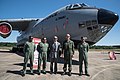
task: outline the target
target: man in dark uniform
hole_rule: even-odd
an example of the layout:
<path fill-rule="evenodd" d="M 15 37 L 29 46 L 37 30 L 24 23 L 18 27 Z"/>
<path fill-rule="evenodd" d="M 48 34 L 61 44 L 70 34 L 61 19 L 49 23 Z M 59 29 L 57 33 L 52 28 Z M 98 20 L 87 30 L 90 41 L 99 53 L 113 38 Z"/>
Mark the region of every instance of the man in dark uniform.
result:
<path fill-rule="evenodd" d="M 30 60 L 30 71 L 33 76 L 33 63 L 34 57 L 35 45 L 32 41 L 33 39 L 30 35 L 29 37 L 29 42 L 28 40 L 24 46 L 24 47 L 23 51 L 25 55 L 24 56 L 24 61 L 23 72 L 22 76 L 25 76 L 26 72 L 26 69 L 29 58 Z"/>
<path fill-rule="evenodd" d="M 43 60 L 43 74 L 46 74 L 46 65 L 47 59 L 47 55 L 49 44 L 48 45 L 47 40 L 48 39 L 44 38 L 43 37 L 42 42 L 39 43 L 37 47 L 37 51 L 39 52 L 38 59 L 38 75 L 42 74 L 41 73 L 41 63 Z"/>
<path fill-rule="evenodd" d="M 80 61 L 79 68 L 79 72 L 80 74 L 79 75 L 81 76 L 83 72 L 82 67 L 83 62 L 84 60 L 85 70 L 85 74 L 86 76 L 90 76 L 88 73 L 88 56 L 89 44 L 86 42 L 85 41 L 86 37 L 81 37 L 81 41 L 78 45 L 79 57 L 79 63 Z"/>
<path fill-rule="evenodd" d="M 57 62 L 59 57 L 60 47 L 61 46 L 59 42 L 58 41 L 58 37 L 56 36 L 54 36 L 54 43 L 52 44 L 50 56 L 51 63 L 50 66 L 50 72 L 52 75 L 53 71 L 54 70 L 55 75 L 57 72 Z M 53 62 L 54 64 L 54 69 L 53 68 Z"/>
<path fill-rule="evenodd" d="M 71 76 L 72 66 L 72 58 L 74 54 L 74 43 L 71 39 L 70 41 L 70 34 L 67 34 L 66 37 L 66 39 L 63 43 L 62 53 L 64 53 L 64 64 L 63 71 L 64 69 L 63 75 L 67 74 L 66 73 L 67 67 L 67 63 L 68 65 L 68 69 L 69 71 L 68 75 Z"/>

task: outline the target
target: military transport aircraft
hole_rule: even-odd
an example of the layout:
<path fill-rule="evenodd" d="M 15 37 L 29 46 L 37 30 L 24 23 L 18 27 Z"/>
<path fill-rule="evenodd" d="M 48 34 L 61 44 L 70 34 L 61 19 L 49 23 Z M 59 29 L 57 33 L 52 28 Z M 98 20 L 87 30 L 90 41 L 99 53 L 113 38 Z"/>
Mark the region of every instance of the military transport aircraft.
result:
<path fill-rule="evenodd" d="M 97 42 L 108 33 L 118 20 L 119 18 L 119 16 L 115 13 L 111 11 L 105 9 L 93 7 L 87 5 L 83 3 L 81 4 L 75 3 L 77 4 L 71 4 L 64 7 L 52 13 L 46 17 L 45 18 L 29 19 L 22 19 L 24 18 L 18 19 L 0 19 L 0 34 L 3 38 L 7 38 L 11 33 L 12 30 L 16 30 L 20 32 L 21 35 L 17 37 L 17 44 L 18 46 L 22 45 L 27 41 L 29 36 L 32 36 L 38 38 L 46 37 L 48 40 L 48 42 L 51 42 L 53 38 L 54 35 L 56 35 L 59 37 L 59 41 L 62 42 L 65 38 L 65 36 L 68 32 L 71 36 L 71 39 L 76 42 L 78 42 L 80 39 L 80 37 L 85 36 L 87 37 L 87 42 L 91 44 L 93 44 Z"/>

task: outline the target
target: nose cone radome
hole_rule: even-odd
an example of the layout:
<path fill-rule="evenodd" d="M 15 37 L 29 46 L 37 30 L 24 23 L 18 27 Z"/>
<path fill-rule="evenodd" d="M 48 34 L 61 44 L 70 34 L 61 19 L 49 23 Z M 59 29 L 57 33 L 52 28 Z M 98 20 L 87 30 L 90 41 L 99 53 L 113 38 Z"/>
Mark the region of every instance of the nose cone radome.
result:
<path fill-rule="evenodd" d="M 98 23 L 100 24 L 104 24 L 113 25 L 118 21 L 119 17 L 117 14 L 111 11 L 103 9 L 99 9 L 98 14 Z"/>

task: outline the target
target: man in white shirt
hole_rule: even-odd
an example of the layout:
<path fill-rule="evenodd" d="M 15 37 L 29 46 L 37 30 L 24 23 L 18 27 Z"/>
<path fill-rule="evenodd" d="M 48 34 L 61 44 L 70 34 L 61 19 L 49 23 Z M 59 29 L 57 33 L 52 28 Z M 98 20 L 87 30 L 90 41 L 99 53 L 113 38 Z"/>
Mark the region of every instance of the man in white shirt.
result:
<path fill-rule="evenodd" d="M 60 43 L 58 42 L 58 37 L 57 36 L 54 36 L 54 42 L 51 47 L 50 60 L 51 60 L 51 64 L 50 64 L 50 71 L 52 71 L 50 72 L 52 74 L 53 73 L 53 70 L 54 70 L 54 73 L 56 74 L 57 73 L 57 61 L 59 57 L 59 52 L 60 52 Z M 53 67 L 53 63 L 54 63 L 54 67 Z M 54 68 L 54 69 L 53 69 Z"/>

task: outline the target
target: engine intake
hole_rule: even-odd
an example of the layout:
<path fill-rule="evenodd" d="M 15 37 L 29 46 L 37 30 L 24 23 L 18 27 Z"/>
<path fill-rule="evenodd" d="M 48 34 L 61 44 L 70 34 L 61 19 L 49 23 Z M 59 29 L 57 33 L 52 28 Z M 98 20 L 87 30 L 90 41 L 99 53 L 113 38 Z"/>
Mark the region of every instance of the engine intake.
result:
<path fill-rule="evenodd" d="M 11 33 L 12 29 L 12 27 L 9 23 L 5 22 L 1 22 L 0 25 L 0 36 L 2 36 L 4 38 L 8 37 Z"/>

